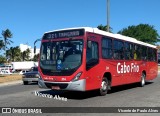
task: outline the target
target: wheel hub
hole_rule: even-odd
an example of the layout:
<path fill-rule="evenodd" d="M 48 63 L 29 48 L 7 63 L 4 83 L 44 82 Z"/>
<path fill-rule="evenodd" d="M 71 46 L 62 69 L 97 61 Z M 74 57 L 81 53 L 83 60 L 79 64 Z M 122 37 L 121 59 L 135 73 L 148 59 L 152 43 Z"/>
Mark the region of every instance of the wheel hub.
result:
<path fill-rule="evenodd" d="M 107 84 L 104 80 L 101 85 L 101 87 L 103 91 L 107 90 Z"/>

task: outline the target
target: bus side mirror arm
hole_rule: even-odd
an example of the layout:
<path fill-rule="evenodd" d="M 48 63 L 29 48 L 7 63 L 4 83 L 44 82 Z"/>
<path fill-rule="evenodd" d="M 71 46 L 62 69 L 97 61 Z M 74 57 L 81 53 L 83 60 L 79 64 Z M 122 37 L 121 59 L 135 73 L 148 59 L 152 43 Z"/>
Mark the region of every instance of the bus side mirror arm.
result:
<path fill-rule="evenodd" d="M 34 55 L 36 52 L 36 46 L 34 46 Z"/>
<path fill-rule="evenodd" d="M 36 39 L 38 40 L 34 41 L 34 55 L 36 52 L 36 46 L 35 45 L 37 41 L 41 41 L 41 39 Z"/>

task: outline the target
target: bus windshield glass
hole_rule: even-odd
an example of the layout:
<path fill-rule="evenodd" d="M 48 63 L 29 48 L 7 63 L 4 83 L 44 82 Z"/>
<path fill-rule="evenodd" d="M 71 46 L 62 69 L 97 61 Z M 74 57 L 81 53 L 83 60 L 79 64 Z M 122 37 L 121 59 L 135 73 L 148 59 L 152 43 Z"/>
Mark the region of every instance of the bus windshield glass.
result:
<path fill-rule="evenodd" d="M 43 42 L 41 46 L 40 61 L 40 66 L 43 71 L 56 72 L 67 71 L 71 70 L 76 69 L 81 65 L 82 60 L 82 56 L 83 40 L 65 40 L 61 41 L 57 41 L 47 42 Z"/>

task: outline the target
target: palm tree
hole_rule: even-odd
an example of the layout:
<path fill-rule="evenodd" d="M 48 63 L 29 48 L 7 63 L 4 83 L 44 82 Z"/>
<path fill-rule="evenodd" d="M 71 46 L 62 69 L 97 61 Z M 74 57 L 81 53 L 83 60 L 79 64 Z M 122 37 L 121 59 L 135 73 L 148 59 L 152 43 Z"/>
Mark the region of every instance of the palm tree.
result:
<path fill-rule="evenodd" d="M 26 60 L 29 61 L 30 59 L 30 55 L 31 51 L 28 47 L 28 49 L 26 49 Z"/>
<path fill-rule="evenodd" d="M 21 61 L 21 51 L 19 47 L 20 46 L 16 46 L 15 48 L 14 46 L 14 61 Z"/>
<path fill-rule="evenodd" d="M 4 43 L 3 40 L 0 40 L 0 50 L 4 47 Z"/>
<path fill-rule="evenodd" d="M 0 56 L 0 64 L 3 63 L 7 62 L 6 61 L 5 57 L 1 55 Z"/>
<path fill-rule="evenodd" d="M 31 52 L 29 48 L 27 49 L 21 53 L 22 55 L 22 60 L 25 61 L 25 60 L 28 61 L 30 60 L 30 54 Z"/>
<path fill-rule="evenodd" d="M 21 51 L 19 47 L 19 46 L 15 47 L 10 47 L 10 49 L 8 50 L 6 50 L 6 57 L 10 59 L 9 60 L 13 62 L 16 61 L 21 61 Z"/>
<path fill-rule="evenodd" d="M 6 50 L 6 56 L 8 59 L 8 61 L 12 61 L 13 53 L 13 47 L 9 48 L 11 49 Z"/>
<path fill-rule="evenodd" d="M 35 54 L 32 60 L 36 62 L 37 62 L 39 58 L 39 54 Z"/>
<path fill-rule="evenodd" d="M 8 29 L 4 30 L 6 31 L 2 31 L 2 33 L 4 40 L 4 45 L 5 55 L 6 57 L 6 49 L 7 45 L 10 45 L 10 43 L 14 43 L 8 38 L 12 38 L 12 34 L 10 30 Z"/>

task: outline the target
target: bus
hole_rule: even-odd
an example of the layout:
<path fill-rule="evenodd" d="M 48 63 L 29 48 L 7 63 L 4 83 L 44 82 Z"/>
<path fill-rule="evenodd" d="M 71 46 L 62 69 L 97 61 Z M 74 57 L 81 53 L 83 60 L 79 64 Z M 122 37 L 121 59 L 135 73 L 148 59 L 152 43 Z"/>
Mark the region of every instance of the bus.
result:
<path fill-rule="evenodd" d="M 80 27 L 76 28 L 69 28 L 51 31 L 45 33 L 42 38 L 41 43 L 39 62 L 38 68 L 40 76 L 38 84 L 40 88 L 48 88 L 54 90 L 84 91 L 97 90 L 100 95 L 106 95 L 111 88 L 112 87 L 127 84 L 136 83 L 138 82 L 140 86 L 144 86 L 146 81 L 152 80 L 156 78 L 158 73 L 157 55 L 157 51 L 156 46 L 146 43 L 137 40 L 137 39 L 125 36 L 119 34 L 115 34 L 103 31 L 96 28 L 88 27 Z"/>

